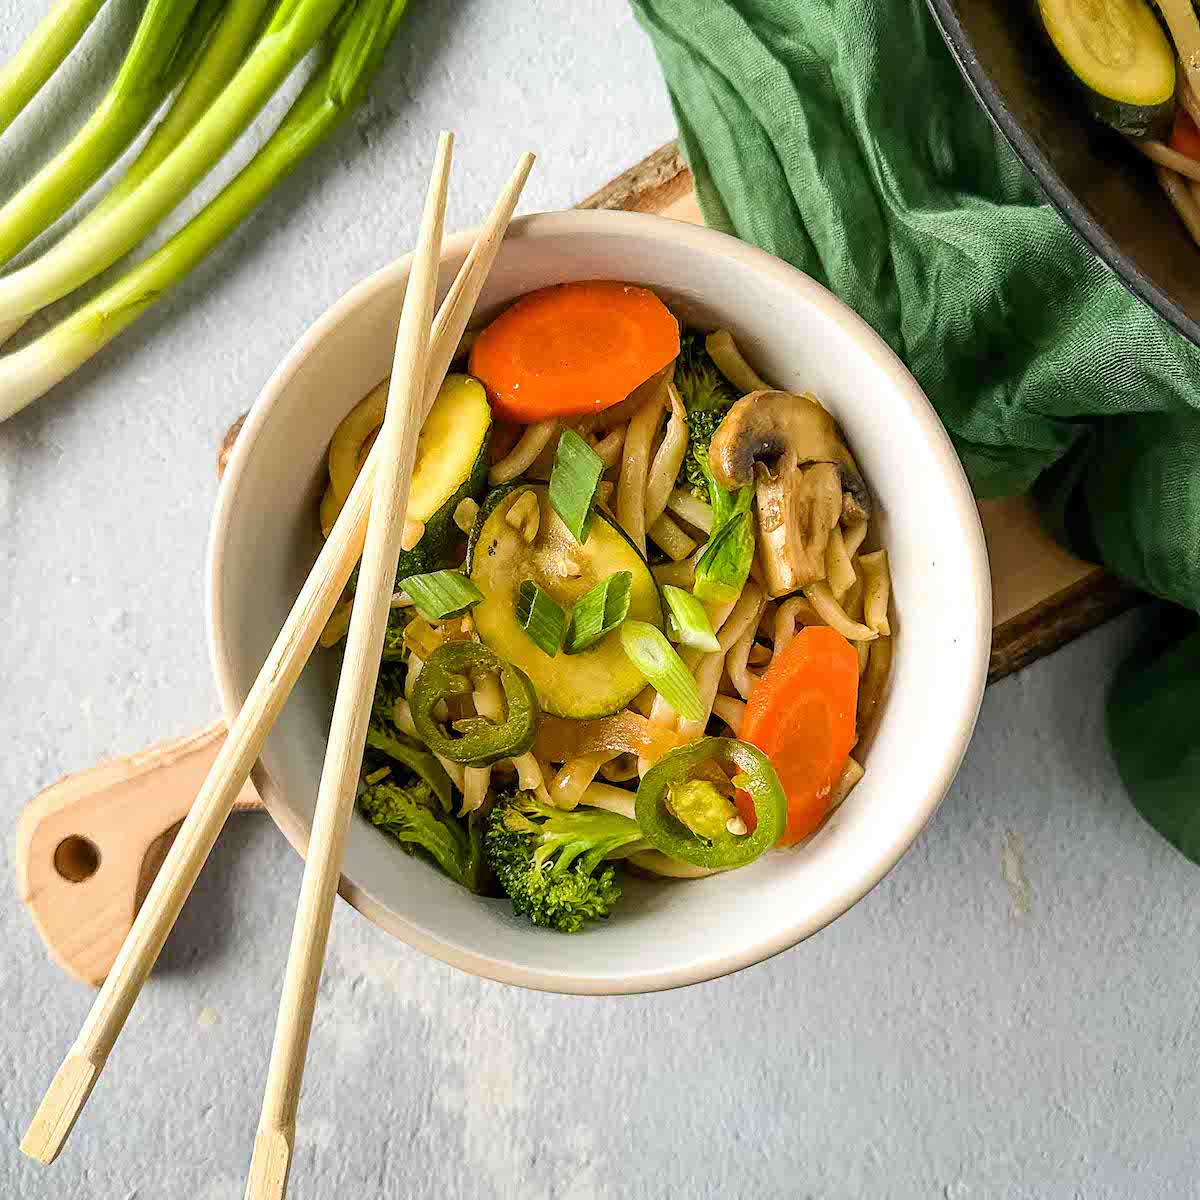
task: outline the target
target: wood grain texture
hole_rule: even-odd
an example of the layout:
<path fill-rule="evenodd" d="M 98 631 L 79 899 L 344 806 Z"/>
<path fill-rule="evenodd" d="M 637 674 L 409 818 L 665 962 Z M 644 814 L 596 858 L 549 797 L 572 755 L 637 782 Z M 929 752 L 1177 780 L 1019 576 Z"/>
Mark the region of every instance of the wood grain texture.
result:
<path fill-rule="evenodd" d="M 74 978 L 97 987 L 107 975 L 165 854 L 163 836 L 185 818 L 226 737 L 224 722 L 217 722 L 193 734 L 66 777 L 39 794 L 25 809 L 18 823 L 16 856 L 19 894 L 55 962 Z M 248 781 L 236 798 L 235 807 L 260 807 L 258 795 Z"/>

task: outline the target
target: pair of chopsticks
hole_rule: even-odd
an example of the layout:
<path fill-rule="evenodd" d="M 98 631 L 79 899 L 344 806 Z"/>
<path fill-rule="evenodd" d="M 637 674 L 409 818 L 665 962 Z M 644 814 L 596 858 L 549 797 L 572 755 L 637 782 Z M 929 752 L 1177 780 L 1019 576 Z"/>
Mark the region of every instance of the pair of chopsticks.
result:
<path fill-rule="evenodd" d="M 441 134 L 401 314 L 385 421 L 357 480 L 250 691 L 155 880 L 73 1046 L 55 1076 L 21 1142 L 22 1152 L 47 1165 L 56 1159 L 84 1107 L 144 983 L 274 723 L 308 659 L 360 556 L 362 561 L 309 845 L 261 1116 L 246 1195 L 251 1200 L 285 1196 L 303 1068 L 381 654 L 389 604 L 392 595 L 419 430 L 444 378 L 498 251 L 534 160 L 526 153 L 503 190 L 432 323 L 453 138 Z"/>

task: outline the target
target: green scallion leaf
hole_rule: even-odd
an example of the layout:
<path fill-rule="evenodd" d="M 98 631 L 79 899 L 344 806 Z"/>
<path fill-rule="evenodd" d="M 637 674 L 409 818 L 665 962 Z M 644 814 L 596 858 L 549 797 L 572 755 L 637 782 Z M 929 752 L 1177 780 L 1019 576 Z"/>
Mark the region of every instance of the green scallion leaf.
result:
<path fill-rule="evenodd" d="M 704 709 L 695 680 L 677 653 L 660 630 L 645 622 L 628 619 L 621 627 L 620 634 L 625 653 L 633 664 L 671 707 L 685 720 L 700 720 L 704 715 Z"/>
<path fill-rule="evenodd" d="M 428 573 L 409 576 L 403 580 L 403 589 L 409 596 L 420 613 L 428 620 L 442 620 L 463 615 L 483 599 L 483 595 L 473 582 L 457 571 L 448 569 Z"/>
<path fill-rule="evenodd" d="M 720 645 L 714 633 L 708 616 L 702 604 L 696 597 L 680 588 L 672 585 L 662 585 L 661 592 L 668 605 L 668 626 L 672 641 L 710 653 L 720 651 Z"/>
<path fill-rule="evenodd" d="M 711 603 L 727 603 L 737 599 L 746 584 L 753 558 L 755 542 L 751 513 L 743 512 L 733 517 L 710 538 L 696 565 L 693 593 L 698 600 Z"/>
<path fill-rule="evenodd" d="M 628 615 L 632 585 L 632 572 L 620 571 L 592 587 L 575 605 L 567 631 L 564 646 L 566 654 L 577 654 L 589 648 L 622 623 Z"/>
<path fill-rule="evenodd" d="M 550 657 L 554 657 L 562 646 L 567 618 L 562 608 L 533 580 L 526 580 L 520 585 L 516 614 L 518 622 L 536 646 Z"/>
<path fill-rule="evenodd" d="M 549 503 L 579 544 L 585 543 L 590 528 L 593 506 L 599 482 L 604 470 L 603 462 L 576 431 L 567 428 L 560 435 L 549 485 Z"/>

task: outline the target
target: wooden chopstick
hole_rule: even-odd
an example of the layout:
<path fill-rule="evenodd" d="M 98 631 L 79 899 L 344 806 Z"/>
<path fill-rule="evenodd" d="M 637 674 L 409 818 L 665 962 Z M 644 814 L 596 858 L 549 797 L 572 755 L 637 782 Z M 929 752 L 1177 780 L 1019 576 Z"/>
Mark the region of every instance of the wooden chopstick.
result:
<path fill-rule="evenodd" d="M 398 565 L 419 430 L 444 221 L 453 136 L 445 131 L 440 137 L 400 320 L 385 417 L 376 441 L 382 451 L 309 842 L 263 1103 L 246 1190 L 246 1200 L 281 1200 L 285 1196 L 295 1134 L 296 1113 L 317 994 L 356 791 Z"/>
<path fill-rule="evenodd" d="M 239 712 L 212 767 L 174 841 L 79 1034 L 52 1081 L 20 1144 L 22 1152 L 44 1164 L 52 1163 L 62 1149 L 187 898 L 278 715 L 308 659 L 362 551 L 380 453 L 373 447 L 354 487 Z M 433 330 L 423 412 L 432 405 L 493 264 L 534 160 L 533 154 L 525 154 L 512 174 L 441 306 Z"/>

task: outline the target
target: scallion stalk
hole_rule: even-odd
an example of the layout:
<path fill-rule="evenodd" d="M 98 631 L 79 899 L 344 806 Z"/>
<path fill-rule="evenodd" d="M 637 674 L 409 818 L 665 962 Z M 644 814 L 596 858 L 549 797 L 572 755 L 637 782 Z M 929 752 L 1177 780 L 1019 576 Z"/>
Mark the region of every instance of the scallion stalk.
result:
<path fill-rule="evenodd" d="M 7 262 L 54 222 L 116 161 L 193 63 L 224 4 L 224 0 L 149 0 L 118 74 L 97 108 L 69 143 L 0 209 L 0 265 Z"/>
<path fill-rule="evenodd" d="M 307 84 L 273 134 L 237 176 L 197 215 L 153 254 L 36 341 L 0 359 L 0 421 L 21 410 L 85 362 L 152 305 L 211 251 L 300 161 L 336 129 L 360 103 L 405 10 L 408 0 L 361 0 L 346 23 L 332 53 Z M 140 195 L 174 161 L 176 150 L 136 192 Z M 123 204 L 114 217 L 126 211 Z"/>
<path fill-rule="evenodd" d="M 262 24 L 264 13 L 271 0 L 229 0 L 215 28 L 205 43 L 164 117 L 155 127 L 147 141 L 123 176 L 81 220 L 75 229 L 92 227 L 107 212 L 116 206 L 139 185 L 179 142 L 200 117 L 239 67 Z M 0 343 L 6 341 L 29 319 L 29 315 L 0 326 Z"/>
<path fill-rule="evenodd" d="M 679 716 L 687 720 L 701 720 L 704 716 L 704 708 L 696 682 L 678 654 L 660 630 L 647 622 L 628 620 L 621 626 L 620 635 L 626 655 L 637 669 Z"/>
<path fill-rule="evenodd" d="M 744 587 L 753 561 L 755 542 L 752 515 L 748 512 L 741 512 L 731 518 L 710 538 L 696 565 L 693 593 L 697 599 L 707 603 L 728 603 L 737 599 Z"/>
<path fill-rule="evenodd" d="M 178 144 L 120 204 L 83 230 L 73 230 L 39 259 L 0 280 L 0 324 L 7 325 L 62 297 L 112 264 L 138 242 L 181 201 L 232 145 L 299 61 L 314 46 L 337 14 L 343 0 L 285 0 L 231 81 Z M 391 24 L 393 11 L 406 0 L 369 0 L 358 6 L 339 42 L 334 61 L 343 47 L 357 51 L 364 23 L 375 26 Z M 300 153 L 287 153 L 287 137 L 304 137 L 304 129 L 290 126 L 282 139 L 282 127 L 274 134 L 275 154 L 290 168 L 313 144 L 310 140 Z M 307 86 L 292 109 L 302 106 L 309 123 L 322 103 Z M 330 98 L 339 110 L 348 97 L 335 87 L 344 82 L 335 70 Z M 345 113 L 338 111 L 320 133 L 322 137 Z M 268 188 L 282 172 L 267 168 Z M 237 183 L 237 179 L 203 213 L 210 213 L 214 205 Z M 360 58 L 356 52 L 342 58 Z M 221 233 L 237 220 L 225 223 Z"/>
<path fill-rule="evenodd" d="M 403 588 L 421 614 L 429 620 L 443 620 L 463 615 L 483 599 L 483 595 L 471 580 L 462 575 L 459 571 L 447 569 L 428 573 L 407 576 L 403 581 Z"/>
<path fill-rule="evenodd" d="M 573 609 L 564 642 L 564 649 L 567 654 L 576 654 L 588 649 L 608 633 L 622 624 L 629 613 L 632 585 L 632 573 L 626 570 L 617 572 L 595 585 L 581 597 Z"/>
<path fill-rule="evenodd" d="M 549 503 L 567 527 L 576 541 L 582 544 L 586 541 L 590 527 L 594 502 L 599 482 L 604 470 L 604 463 L 578 432 L 568 428 L 561 433 L 557 447 L 548 490 Z"/>
<path fill-rule="evenodd" d="M 660 590 L 668 606 L 668 626 L 674 641 L 707 653 L 717 653 L 720 649 L 720 644 L 714 633 L 708 615 L 701 602 L 693 595 L 674 585 L 663 585 Z"/>
<path fill-rule="evenodd" d="M 16 53 L 0 69 L 0 133 L 4 132 L 71 52 L 106 0 L 60 0 L 36 27 Z"/>
<path fill-rule="evenodd" d="M 272 0 L 228 0 L 226 7 L 162 120 L 155 127 L 146 143 L 125 173 L 79 224 L 87 224 L 116 206 L 140 184 L 166 157 L 192 128 L 237 71 L 262 26 L 265 13 Z"/>
<path fill-rule="evenodd" d="M 517 621 L 535 645 L 550 657 L 554 657 L 562 646 L 565 631 L 566 619 L 563 609 L 533 580 L 526 580 L 520 585 L 516 610 Z"/>

